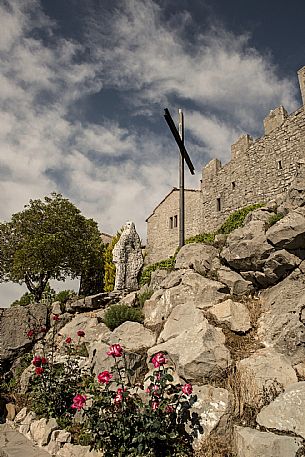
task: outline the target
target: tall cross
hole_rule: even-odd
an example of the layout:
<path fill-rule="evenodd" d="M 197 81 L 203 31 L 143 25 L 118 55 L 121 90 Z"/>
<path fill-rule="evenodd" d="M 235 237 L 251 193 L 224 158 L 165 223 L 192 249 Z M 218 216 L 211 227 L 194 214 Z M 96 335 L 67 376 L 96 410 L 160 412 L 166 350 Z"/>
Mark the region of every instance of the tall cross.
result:
<path fill-rule="evenodd" d="M 195 170 L 190 158 L 186 150 L 184 143 L 184 118 L 183 113 L 181 109 L 179 109 L 179 132 L 177 129 L 172 118 L 168 109 L 166 107 L 164 117 L 171 131 L 178 146 L 180 151 L 179 164 L 179 249 L 185 244 L 185 211 L 184 188 L 184 160 L 188 167 L 191 174 L 194 175 Z"/>

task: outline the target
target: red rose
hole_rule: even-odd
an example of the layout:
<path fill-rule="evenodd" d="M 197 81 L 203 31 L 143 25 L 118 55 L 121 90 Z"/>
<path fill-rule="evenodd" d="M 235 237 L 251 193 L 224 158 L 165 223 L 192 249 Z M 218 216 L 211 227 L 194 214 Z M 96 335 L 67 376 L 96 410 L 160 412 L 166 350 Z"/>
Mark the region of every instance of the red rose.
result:
<path fill-rule="evenodd" d="M 67 337 L 65 341 L 67 344 L 70 344 L 72 340 L 72 338 L 71 337 Z"/>
<path fill-rule="evenodd" d="M 85 332 L 83 330 L 79 330 L 77 333 L 78 336 L 80 337 L 84 337 L 85 336 Z"/>
<path fill-rule="evenodd" d="M 27 334 L 28 338 L 32 338 L 30 337 L 34 336 L 34 329 L 33 331 L 32 329 L 28 331 Z"/>
<path fill-rule="evenodd" d="M 47 364 L 47 359 L 44 357 L 42 357 L 41 360 L 41 364 L 43 365 Z"/>
<path fill-rule="evenodd" d="M 157 368 L 165 364 L 167 361 L 164 354 L 162 352 L 158 352 L 160 353 L 155 354 L 151 361 L 153 364 L 155 368 Z"/>
<path fill-rule="evenodd" d="M 193 389 L 191 384 L 185 384 L 182 388 L 182 392 L 186 395 L 191 395 L 192 393 L 192 391 Z"/>
<path fill-rule="evenodd" d="M 37 375 L 41 375 L 43 373 L 44 369 L 45 368 L 43 368 L 39 366 L 35 368 L 35 372 Z"/>
<path fill-rule="evenodd" d="M 57 314 L 53 314 L 53 320 L 55 321 L 59 321 L 60 319 L 59 315 Z"/>
<path fill-rule="evenodd" d="M 84 406 L 86 402 L 86 398 L 87 399 L 85 395 L 77 394 L 73 399 L 73 403 L 71 407 L 74 409 L 81 410 Z"/>
<path fill-rule="evenodd" d="M 123 353 L 123 350 L 120 344 L 115 344 L 111 346 L 110 345 L 109 352 L 108 350 L 107 355 L 114 357 L 121 357 Z"/>
<path fill-rule="evenodd" d="M 42 360 L 40 356 L 35 356 L 32 362 L 32 364 L 36 367 L 40 367 L 42 362 Z"/>
<path fill-rule="evenodd" d="M 113 375 L 106 370 L 98 374 L 97 378 L 99 383 L 103 383 L 108 384 L 110 381 Z"/>
<path fill-rule="evenodd" d="M 47 331 L 46 327 L 42 327 L 41 326 L 40 333 L 47 333 Z"/>

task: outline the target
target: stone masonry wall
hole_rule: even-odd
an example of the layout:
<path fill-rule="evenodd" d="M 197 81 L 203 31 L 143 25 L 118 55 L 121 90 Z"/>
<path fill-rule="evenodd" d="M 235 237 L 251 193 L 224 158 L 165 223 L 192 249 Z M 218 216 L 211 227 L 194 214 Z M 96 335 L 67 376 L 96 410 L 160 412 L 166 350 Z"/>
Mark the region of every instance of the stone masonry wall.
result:
<path fill-rule="evenodd" d="M 179 243 L 179 225 L 178 221 L 179 215 L 179 189 L 173 189 L 163 201 L 157 206 L 152 214 L 147 220 L 148 224 L 146 255 L 145 262 L 147 264 L 154 263 L 160 260 L 165 259 L 174 254 Z M 185 190 L 185 219 L 187 222 L 185 225 L 185 236 L 187 238 L 200 232 L 202 225 L 202 196 L 200 190 Z M 177 222 L 175 225 L 175 216 Z"/>
<path fill-rule="evenodd" d="M 185 220 L 186 238 L 200 233 L 213 231 L 219 227 L 230 214 L 237 209 L 253 203 L 265 202 L 278 197 L 286 191 L 295 177 L 300 163 L 305 162 L 305 110 L 304 106 L 289 115 L 284 107 L 280 106 L 270 112 L 264 120 L 265 135 L 255 141 L 248 135 L 242 135 L 231 147 L 231 161 L 223 166 L 218 159 L 213 159 L 203 168 L 202 177 L 201 191 L 190 190 L 186 191 L 185 202 Z M 179 191 L 174 189 L 155 209 L 152 214 L 147 220 L 147 255 L 145 263 L 153 263 L 174 254 L 178 245 L 179 227 L 170 228 L 170 217 L 178 216 L 179 200 Z M 305 66 L 298 71 L 298 75 L 303 103 L 305 103 Z"/>

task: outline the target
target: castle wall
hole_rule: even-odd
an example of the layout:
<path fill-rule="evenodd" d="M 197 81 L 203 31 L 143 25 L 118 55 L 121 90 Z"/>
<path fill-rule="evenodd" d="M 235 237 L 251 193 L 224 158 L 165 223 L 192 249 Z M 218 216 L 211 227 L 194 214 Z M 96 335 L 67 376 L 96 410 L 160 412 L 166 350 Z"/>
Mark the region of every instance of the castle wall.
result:
<path fill-rule="evenodd" d="M 147 220 L 147 242 L 145 263 L 150 264 L 169 257 L 174 254 L 179 243 L 179 189 L 173 189 L 167 197 L 157 206 L 152 214 Z M 202 196 L 200 190 L 185 190 L 185 236 L 188 238 L 193 235 L 200 233 L 202 224 Z"/>
<path fill-rule="evenodd" d="M 203 169 L 202 184 L 203 208 L 203 223 L 202 232 L 212 231 L 219 227 L 231 212 L 248 204 L 267 201 L 272 199 L 286 191 L 294 178 L 296 173 L 298 161 L 305 158 L 305 113 L 303 107 L 288 116 L 282 106 L 271 112 L 264 121 L 265 129 L 267 134 L 263 137 L 254 141 L 247 134 L 240 138 L 232 147 L 232 158 L 230 162 L 222 167 L 219 161 L 213 160 Z"/>
<path fill-rule="evenodd" d="M 218 159 L 213 159 L 203 168 L 202 177 L 201 191 L 190 190 L 186 191 L 186 212 L 185 216 L 186 238 L 200 233 L 213 231 L 217 229 L 233 211 L 250 204 L 269 201 L 283 194 L 288 188 L 296 175 L 299 162 L 305 162 L 305 110 L 304 106 L 289 115 L 284 107 L 280 106 L 270 112 L 264 120 L 264 126 L 265 136 L 254 141 L 249 135 L 242 135 L 231 147 L 231 161 L 223 166 Z M 147 220 L 147 254 L 146 263 L 153 263 L 174 254 L 178 245 L 179 231 L 178 226 L 170 228 L 170 220 L 179 212 L 179 192 L 176 188 L 155 209 L 153 213 Z M 303 103 L 305 105 L 305 66 L 298 71 L 298 75 Z"/>

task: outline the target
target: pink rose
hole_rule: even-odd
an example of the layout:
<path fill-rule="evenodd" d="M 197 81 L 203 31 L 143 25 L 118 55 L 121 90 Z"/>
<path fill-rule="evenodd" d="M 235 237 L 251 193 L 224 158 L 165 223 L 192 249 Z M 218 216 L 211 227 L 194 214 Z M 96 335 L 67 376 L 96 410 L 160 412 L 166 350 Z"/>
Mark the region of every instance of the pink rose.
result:
<path fill-rule="evenodd" d="M 155 401 L 153 401 L 151 405 L 152 410 L 157 410 L 159 406 L 159 402 Z"/>
<path fill-rule="evenodd" d="M 108 350 L 107 355 L 114 357 L 121 357 L 123 353 L 123 350 L 120 344 L 115 344 L 111 346 L 110 345 L 109 352 Z"/>
<path fill-rule="evenodd" d="M 40 367 L 42 362 L 42 360 L 40 356 L 34 356 L 34 358 L 32 362 L 32 364 L 36 367 Z"/>
<path fill-rule="evenodd" d="M 67 344 L 70 344 L 72 340 L 72 338 L 71 337 L 67 337 L 65 341 Z"/>
<path fill-rule="evenodd" d="M 167 360 L 162 352 L 160 352 L 155 354 L 151 361 L 153 364 L 155 368 L 157 368 L 163 365 L 167 362 Z"/>
<path fill-rule="evenodd" d="M 113 375 L 106 370 L 98 374 L 97 378 L 99 383 L 103 383 L 108 384 L 110 381 Z"/>
<path fill-rule="evenodd" d="M 174 412 L 174 407 L 171 405 L 167 405 L 165 409 L 166 414 L 167 413 L 171 413 Z"/>
<path fill-rule="evenodd" d="M 185 384 L 182 388 L 182 392 L 186 395 L 191 395 L 193 390 L 192 385 L 190 384 Z"/>
<path fill-rule="evenodd" d="M 81 410 L 84 406 L 86 402 L 86 398 L 87 399 L 85 395 L 77 394 L 73 399 L 73 403 L 71 407 L 74 409 Z"/>
<path fill-rule="evenodd" d="M 120 404 L 122 402 L 123 398 L 123 392 L 126 391 L 126 387 L 124 390 L 122 388 L 118 388 L 117 391 L 116 395 L 114 399 L 114 403 L 116 404 Z"/>
<path fill-rule="evenodd" d="M 85 332 L 83 330 L 79 330 L 77 333 L 78 336 L 80 337 L 84 337 L 85 336 Z"/>
<path fill-rule="evenodd" d="M 39 366 L 38 365 L 35 369 L 35 373 L 40 376 L 43 372 L 44 370 L 45 369 Z"/>

